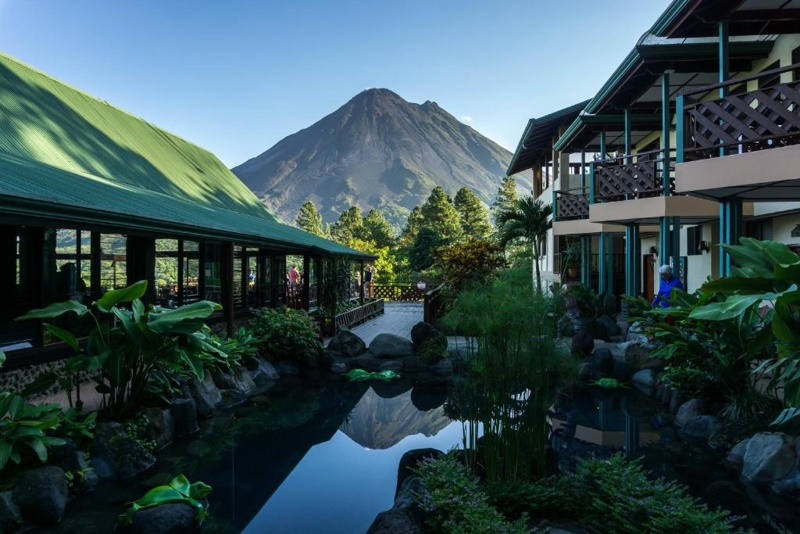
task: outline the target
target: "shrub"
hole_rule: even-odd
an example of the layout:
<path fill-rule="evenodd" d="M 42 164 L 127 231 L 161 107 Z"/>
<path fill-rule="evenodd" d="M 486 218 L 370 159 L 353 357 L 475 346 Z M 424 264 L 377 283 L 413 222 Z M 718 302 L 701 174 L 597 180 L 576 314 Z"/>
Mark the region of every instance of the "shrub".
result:
<path fill-rule="evenodd" d="M 321 344 L 318 324 L 304 311 L 286 308 L 285 310 L 275 310 L 267 308 L 253 310 L 254 316 L 250 323 L 250 327 L 254 335 L 261 340 L 260 345 L 262 354 L 272 360 L 282 358 L 296 361 L 300 363 L 313 363 L 318 356 Z"/>
<path fill-rule="evenodd" d="M 529 531 L 523 519 L 511 524 L 492 506 L 487 501 L 487 496 L 480 487 L 478 478 L 473 474 L 450 453 L 435 459 L 423 459 L 415 471 L 422 481 L 423 491 L 417 496 L 420 500 L 420 505 L 428 514 L 428 523 L 432 531 L 457 534 L 483 533 L 487 534 L 502 533 L 525 533 Z"/>
<path fill-rule="evenodd" d="M 419 350 L 419 356 L 423 363 L 427 365 L 432 365 L 444 360 L 447 356 L 447 338 L 444 334 L 437 332 L 425 339 L 425 340 Z"/>

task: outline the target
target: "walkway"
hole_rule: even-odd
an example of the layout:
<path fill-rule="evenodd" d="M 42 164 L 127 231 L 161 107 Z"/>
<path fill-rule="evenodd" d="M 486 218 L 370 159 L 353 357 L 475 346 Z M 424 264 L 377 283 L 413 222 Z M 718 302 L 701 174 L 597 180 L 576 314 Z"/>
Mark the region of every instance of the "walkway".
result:
<path fill-rule="evenodd" d="M 394 334 L 411 340 L 410 332 L 413 326 L 424 319 L 423 303 L 419 302 L 386 302 L 385 307 L 385 313 L 376 318 L 356 327 L 350 331 L 362 338 L 367 345 L 379 334 L 384 333 Z"/>

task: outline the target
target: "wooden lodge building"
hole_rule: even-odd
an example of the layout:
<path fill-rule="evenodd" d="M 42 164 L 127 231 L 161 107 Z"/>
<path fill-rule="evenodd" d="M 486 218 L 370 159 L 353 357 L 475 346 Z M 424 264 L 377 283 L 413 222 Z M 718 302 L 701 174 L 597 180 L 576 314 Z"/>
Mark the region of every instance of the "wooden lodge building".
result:
<path fill-rule="evenodd" d="M 370 256 L 287 225 L 277 220 L 248 188 L 213 154 L 191 143 L 52 78 L 5 55 L 0 55 L 0 249 L 0 288 L 5 301 L 0 312 L 0 349 L 7 354 L 6 369 L 56 358 L 66 352 L 45 336 L 41 323 L 12 321 L 28 310 L 71 298 L 91 303 L 106 291 L 144 279 L 149 280 L 149 302 L 171 307 L 206 298 L 224 305 L 214 321 L 225 321 L 230 332 L 237 317 L 250 307 L 284 305 L 287 255 L 302 256 L 302 308 L 313 308 L 325 258 L 347 258 L 364 263 Z"/>

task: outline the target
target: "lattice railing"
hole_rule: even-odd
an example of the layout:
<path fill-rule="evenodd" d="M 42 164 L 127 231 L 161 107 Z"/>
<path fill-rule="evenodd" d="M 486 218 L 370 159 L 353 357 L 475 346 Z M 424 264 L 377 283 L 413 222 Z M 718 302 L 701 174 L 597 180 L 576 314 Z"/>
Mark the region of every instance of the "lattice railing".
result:
<path fill-rule="evenodd" d="M 664 193 L 662 177 L 663 173 L 663 151 L 653 151 L 627 156 L 621 156 L 600 161 L 595 164 L 595 199 L 601 201 L 617 201 L 658 196 Z M 669 187 L 671 192 L 674 178 L 670 169 Z"/>
<path fill-rule="evenodd" d="M 688 161 L 800 144 L 800 80 L 789 82 L 775 82 L 784 73 L 800 69 L 800 64 L 790 66 L 702 88 L 683 95 L 684 103 L 683 132 L 679 132 L 684 144 L 684 160 Z M 763 85 L 767 79 L 771 80 L 768 86 L 745 92 L 736 92 L 738 88 L 745 87 L 746 82 L 757 81 Z M 706 95 L 724 87 L 730 89 L 732 94 L 712 100 L 702 100 Z"/>
<path fill-rule="evenodd" d="M 400 301 L 407 302 L 423 300 L 426 289 L 419 289 L 416 284 L 374 284 L 373 289 L 373 295 L 375 298 L 393 301 Z"/>
<path fill-rule="evenodd" d="M 587 194 L 583 193 L 572 193 L 568 191 L 556 191 L 556 220 L 567 220 L 586 219 L 589 215 L 589 198 Z"/>

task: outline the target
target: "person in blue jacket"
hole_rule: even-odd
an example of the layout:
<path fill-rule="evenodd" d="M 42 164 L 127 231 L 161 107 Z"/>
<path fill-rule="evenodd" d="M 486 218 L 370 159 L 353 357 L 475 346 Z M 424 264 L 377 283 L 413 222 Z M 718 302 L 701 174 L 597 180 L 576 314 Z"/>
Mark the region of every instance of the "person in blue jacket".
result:
<path fill-rule="evenodd" d="M 659 289 L 657 294 L 652 302 L 652 306 L 659 306 L 668 308 L 672 289 L 676 288 L 684 291 L 684 286 L 678 278 L 673 275 L 672 268 L 668 265 L 662 265 L 659 270 L 661 278 Z"/>

